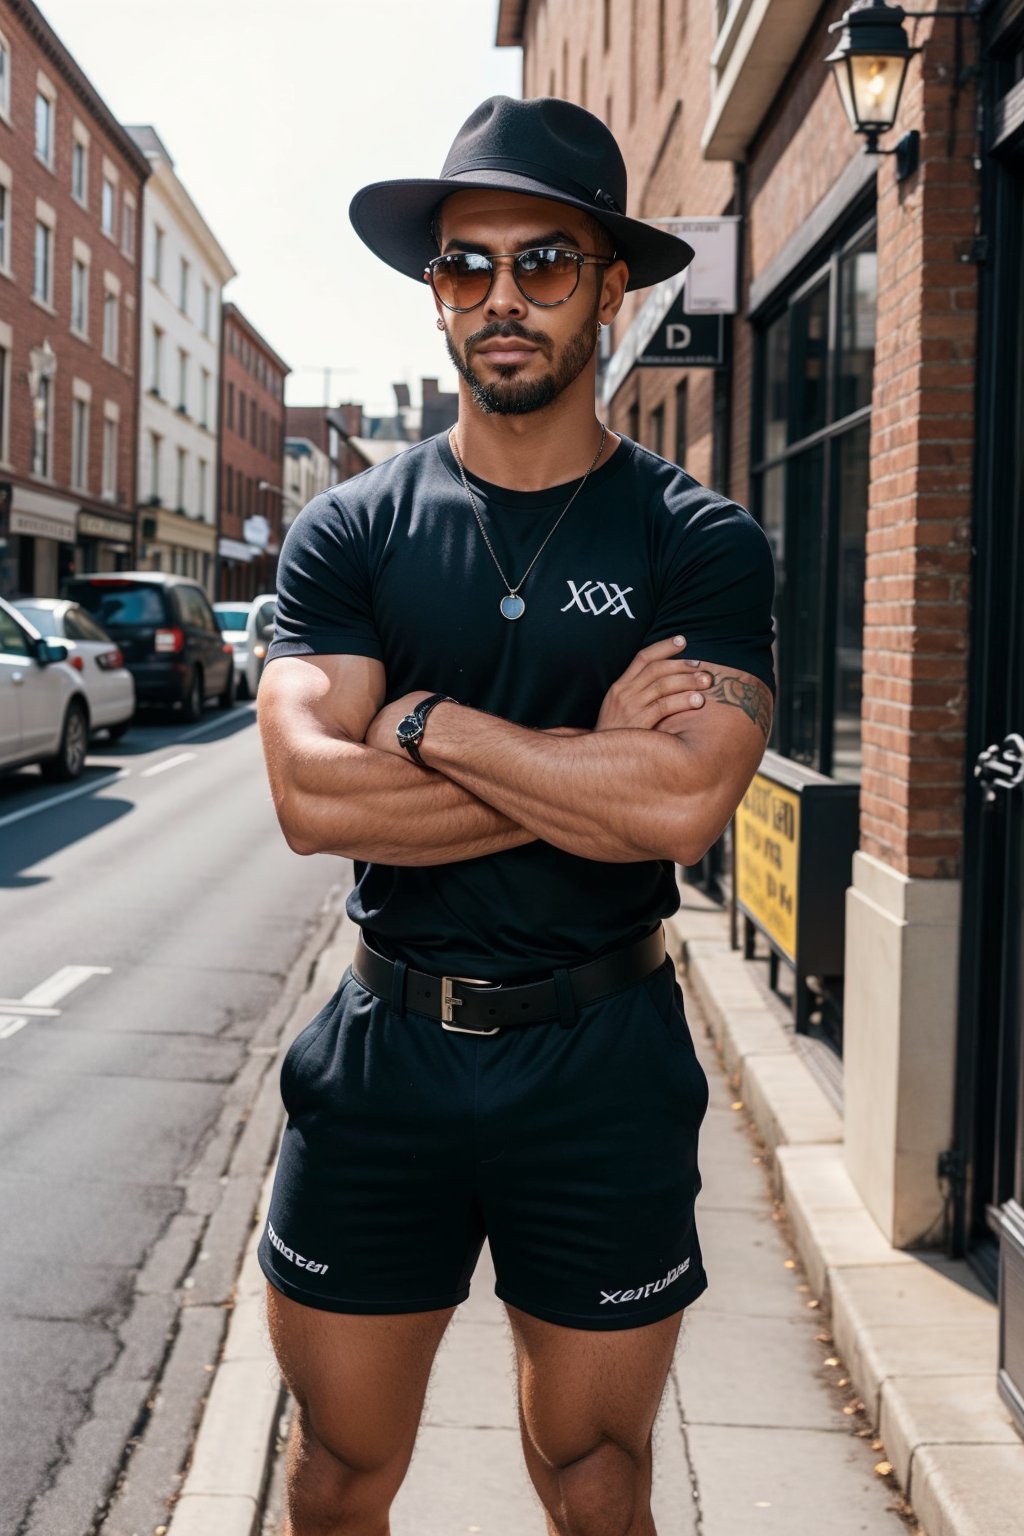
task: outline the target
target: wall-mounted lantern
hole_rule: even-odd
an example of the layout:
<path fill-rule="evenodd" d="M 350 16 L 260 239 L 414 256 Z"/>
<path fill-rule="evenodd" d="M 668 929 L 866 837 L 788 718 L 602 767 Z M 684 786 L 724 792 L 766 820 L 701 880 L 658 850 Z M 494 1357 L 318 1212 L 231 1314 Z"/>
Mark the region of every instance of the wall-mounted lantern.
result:
<path fill-rule="evenodd" d="M 910 59 L 924 50 L 909 45 L 902 25 L 906 17 L 951 16 L 957 19 L 957 41 L 960 54 L 960 22 L 975 12 L 942 8 L 929 11 L 907 11 L 898 5 L 889 5 L 883 0 L 856 0 L 840 21 L 830 26 L 829 31 L 842 30 L 840 41 L 825 62 L 832 65 L 842 104 L 854 131 L 866 137 L 865 152 L 871 154 L 895 154 L 897 181 L 903 181 L 918 168 L 920 136 L 916 130 L 906 133 L 892 150 L 881 150 L 878 144 L 879 136 L 894 127 Z"/>

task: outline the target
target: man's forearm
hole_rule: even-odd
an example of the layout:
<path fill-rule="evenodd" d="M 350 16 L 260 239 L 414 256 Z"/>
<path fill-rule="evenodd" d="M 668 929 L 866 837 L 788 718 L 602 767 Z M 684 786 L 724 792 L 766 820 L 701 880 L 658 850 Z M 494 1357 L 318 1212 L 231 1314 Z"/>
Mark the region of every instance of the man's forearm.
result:
<path fill-rule="evenodd" d="M 587 859 L 628 863 L 654 858 L 691 862 L 698 857 L 692 800 L 683 792 L 687 747 L 673 736 L 645 730 L 608 730 L 564 738 L 532 730 L 447 702 L 433 711 L 421 748 L 426 763 L 543 840 Z"/>
<path fill-rule="evenodd" d="M 275 796 L 279 816 L 290 846 L 300 853 L 326 852 L 362 861 L 408 866 L 422 866 L 458 862 L 520 846 L 533 840 L 535 836 L 449 778 L 421 769 L 413 763 L 357 743 L 320 738 L 295 755 L 287 783 Z"/>

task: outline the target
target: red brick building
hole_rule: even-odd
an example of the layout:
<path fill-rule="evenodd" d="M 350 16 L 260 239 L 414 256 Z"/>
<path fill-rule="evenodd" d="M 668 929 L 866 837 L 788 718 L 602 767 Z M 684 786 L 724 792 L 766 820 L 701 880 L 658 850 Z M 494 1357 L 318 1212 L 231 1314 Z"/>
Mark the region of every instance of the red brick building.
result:
<path fill-rule="evenodd" d="M 0 594 L 57 595 L 61 580 L 75 571 L 128 568 L 133 558 L 138 395 L 140 217 L 148 164 L 30 0 L 0 0 Z"/>
<path fill-rule="evenodd" d="M 217 598 L 241 600 L 275 589 L 285 504 L 284 469 L 285 408 L 283 387 L 290 370 L 237 306 L 229 302 L 222 307 L 218 556 Z"/>
<path fill-rule="evenodd" d="M 856 795 L 860 836 L 847 868 L 844 975 L 829 982 L 842 1006 L 845 1167 L 883 1234 L 896 1248 L 948 1239 L 995 1291 L 998 1266 L 1008 1319 L 1001 1389 L 1024 1426 L 1024 986 L 1020 939 L 1024 926 L 1024 339 L 1024 31 L 1017 3 L 905 20 L 914 49 L 894 127 L 870 155 L 847 120 L 826 59 L 840 41 L 845 4 L 648 0 L 500 0 L 497 42 L 523 48 L 524 96 L 555 94 L 584 104 L 612 127 L 628 162 L 631 214 L 654 220 L 736 221 L 739 277 L 717 362 L 665 367 L 656 350 L 670 324 L 691 327 L 690 285 L 630 295 L 610 338 L 601 407 L 612 424 L 752 509 L 776 554 L 778 701 L 772 747 L 784 772 Z M 904 176 L 893 149 L 905 134 L 918 134 L 919 160 Z"/>

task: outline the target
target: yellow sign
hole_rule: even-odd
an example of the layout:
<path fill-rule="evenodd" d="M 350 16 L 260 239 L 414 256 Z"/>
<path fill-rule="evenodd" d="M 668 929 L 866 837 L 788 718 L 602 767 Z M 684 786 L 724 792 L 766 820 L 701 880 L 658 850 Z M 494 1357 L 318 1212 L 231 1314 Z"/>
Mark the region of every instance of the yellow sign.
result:
<path fill-rule="evenodd" d="M 800 819 L 800 796 L 757 773 L 737 811 L 735 821 L 737 875 L 737 901 L 760 925 L 784 954 L 795 963 L 796 953 L 797 880 Z"/>

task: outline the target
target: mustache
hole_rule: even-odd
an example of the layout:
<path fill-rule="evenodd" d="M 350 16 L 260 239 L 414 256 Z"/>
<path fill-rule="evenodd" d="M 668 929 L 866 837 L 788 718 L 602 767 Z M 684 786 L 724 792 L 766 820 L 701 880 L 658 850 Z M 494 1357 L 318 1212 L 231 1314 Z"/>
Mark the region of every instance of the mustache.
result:
<path fill-rule="evenodd" d="M 514 338 L 532 343 L 542 350 L 546 356 L 550 356 L 551 346 L 550 338 L 544 333 L 528 329 L 521 323 L 515 320 L 507 320 L 503 322 L 492 322 L 468 337 L 465 343 L 465 350 L 467 354 L 480 345 L 494 338 L 507 339 Z"/>

